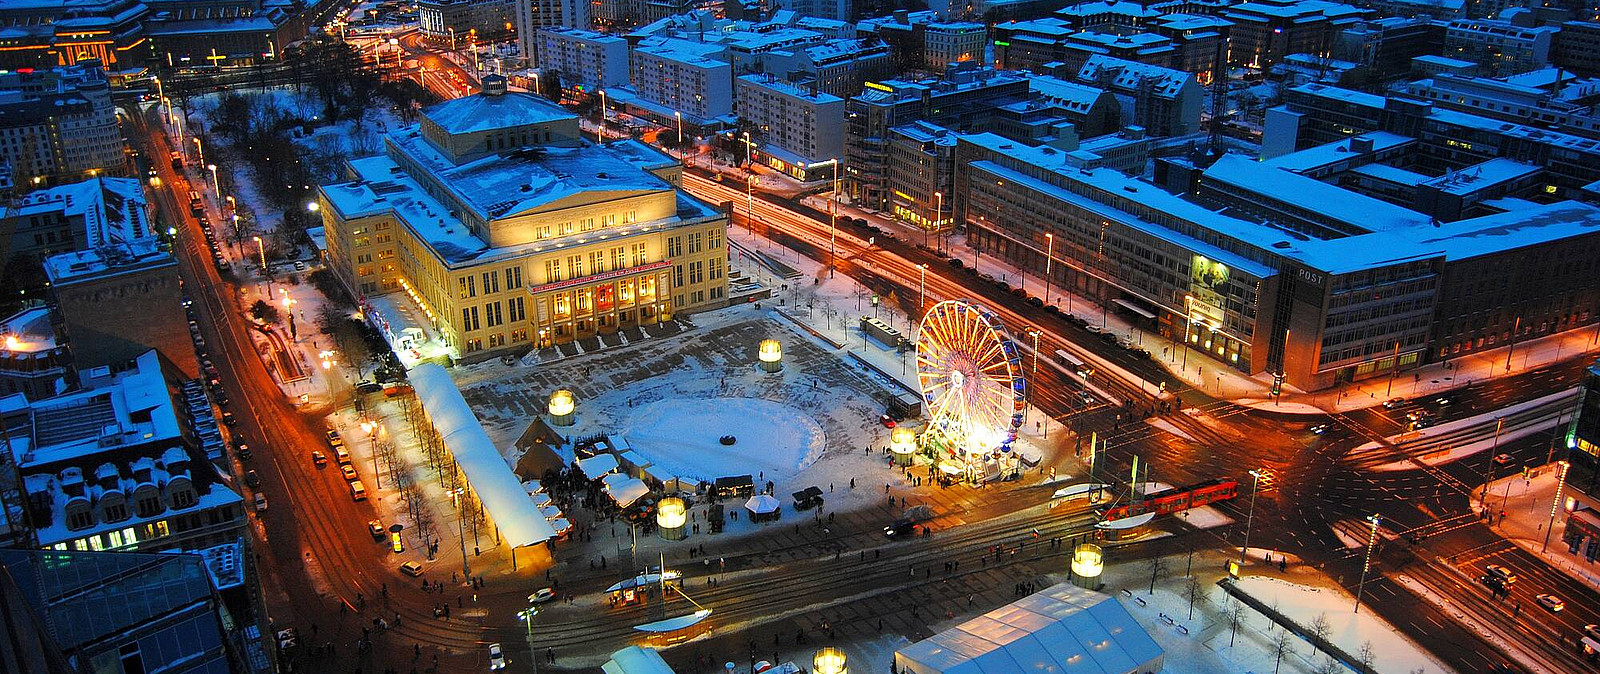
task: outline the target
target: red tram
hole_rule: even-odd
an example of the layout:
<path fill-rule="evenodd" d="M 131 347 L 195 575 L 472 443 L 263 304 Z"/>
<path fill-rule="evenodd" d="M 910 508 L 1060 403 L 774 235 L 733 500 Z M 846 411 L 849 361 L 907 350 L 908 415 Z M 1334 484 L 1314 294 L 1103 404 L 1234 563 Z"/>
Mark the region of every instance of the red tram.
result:
<path fill-rule="evenodd" d="M 1231 478 L 1209 480 L 1184 487 L 1174 487 L 1147 494 L 1138 500 L 1108 507 L 1102 511 L 1104 521 L 1117 520 L 1149 513 L 1167 515 L 1210 504 L 1233 499 L 1238 495 L 1238 481 Z"/>

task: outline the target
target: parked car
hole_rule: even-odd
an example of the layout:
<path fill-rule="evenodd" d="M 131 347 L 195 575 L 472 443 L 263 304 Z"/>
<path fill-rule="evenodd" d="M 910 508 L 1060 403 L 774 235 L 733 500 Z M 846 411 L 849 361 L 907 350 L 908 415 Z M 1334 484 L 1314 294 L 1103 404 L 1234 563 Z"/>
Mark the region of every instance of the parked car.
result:
<path fill-rule="evenodd" d="M 383 390 L 383 385 L 370 381 L 364 381 L 357 384 L 355 388 L 358 393 L 367 394 L 377 393 Z"/>
<path fill-rule="evenodd" d="M 340 467 L 341 472 L 345 480 L 350 481 L 357 480 L 359 477 L 355 469 L 350 464 L 342 464 Z"/>
<path fill-rule="evenodd" d="M 1514 460 L 1512 456 L 1506 453 L 1502 453 L 1495 456 L 1493 460 L 1496 465 L 1506 465 L 1510 463 Z"/>
<path fill-rule="evenodd" d="M 1536 601 L 1543 607 L 1549 611 L 1554 612 L 1559 612 L 1565 609 L 1565 605 L 1564 600 L 1554 595 L 1546 593 L 1541 593 L 1536 596 Z"/>
<path fill-rule="evenodd" d="M 232 426 L 237 424 L 237 419 L 231 411 L 224 411 L 221 416 L 221 421 L 228 426 Z"/>
<path fill-rule="evenodd" d="M 1403 405 L 1406 403 L 1406 399 L 1399 397 L 1395 397 L 1384 402 L 1382 405 L 1385 409 L 1394 409 Z"/>
<path fill-rule="evenodd" d="M 258 492 L 254 494 L 254 507 L 257 512 L 265 512 L 268 508 L 267 500 L 263 493 Z"/>
<path fill-rule="evenodd" d="M 500 643 L 491 643 L 488 648 L 490 670 L 500 670 L 505 669 L 507 665 L 507 661 L 504 656 Z"/>
<path fill-rule="evenodd" d="M 253 455 L 250 446 L 244 443 L 238 443 L 235 448 L 239 459 L 242 461 L 248 461 L 252 459 Z"/>
<path fill-rule="evenodd" d="M 343 445 L 343 441 L 338 431 L 336 430 L 329 430 L 326 434 L 327 441 L 331 447 L 339 447 Z"/>
<path fill-rule="evenodd" d="M 886 428 L 892 429 L 896 427 L 896 422 L 893 418 L 886 414 L 880 415 L 879 422 L 881 424 Z"/>
<path fill-rule="evenodd" d="M 248 487 L 255 488 L 260 485 L 260 478 L 255 470 L 248 470 L 243 479 Z"/>
<path fill-rule="evenodd" d="M 368 522 L 367 527 L 370 535 L 377 541 L 383 541 L 386 537 L 386 530 L 381 521 L 375 519 Z"/>
<path fill-rule="evenodd" d="M 403 574 L 414 577 L 422 576 L 423 568 L 419 562 L 413 561 L 409 561 L 399 566 L 399 569 Z"/>
<path fill-rule="evenodd" d="M 1435 404 L 1442 407 L 1451 405 L 1454 402 L 1452 397 L 1448 396 L 1441 396 L 1434 400 Z"/>

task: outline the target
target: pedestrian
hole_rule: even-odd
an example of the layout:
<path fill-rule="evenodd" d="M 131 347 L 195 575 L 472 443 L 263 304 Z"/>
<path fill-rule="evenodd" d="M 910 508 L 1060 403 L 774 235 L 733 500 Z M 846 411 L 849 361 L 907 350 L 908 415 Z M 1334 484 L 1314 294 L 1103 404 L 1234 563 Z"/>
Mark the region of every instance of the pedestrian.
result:
<path fill-rule="evenodd" d="M 853 490 L 856 486 L 856 481 L 854 477 L 852 477 L 850 481 L 850 488 Z"/>
<path fill-rule="evenodd" d="M 462 595 L 458 595 L 458 607 L 462 607 L 463 605 L 464 598 Z"/>

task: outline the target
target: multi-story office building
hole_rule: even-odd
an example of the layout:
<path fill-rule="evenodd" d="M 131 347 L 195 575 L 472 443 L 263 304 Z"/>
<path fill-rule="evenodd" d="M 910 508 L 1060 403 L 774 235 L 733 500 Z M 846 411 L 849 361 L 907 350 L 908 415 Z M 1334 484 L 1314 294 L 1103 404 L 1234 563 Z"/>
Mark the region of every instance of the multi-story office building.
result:
<path fill-rule="evenodd" d="M 125 70 L 143 66 L 150 54 L 142 24 L 151 11 L 142 0 L 84 0 L 80 2 L 37 2 L 0 4 L 0 26 L 4 26 L 5 34 L 0 40 L 0 68 L 15 72 L 22 68 L 46 69 L 72 65 L 85 60 L 97 60 L 106 70 Z"/>
<path fill-rule="evenodd" d="M 587 30 L 555 27 L 540 29 L 536 38 L 535 63 L 542 73 L 556 73 L 566 88 L 580 87 L 588 91 L 624 85 L 629 82 L 629 66 L 628 43 L 623 38 Z"/>
<path fill-rule="evenodd" d="M 1551 47 L 1560 27 L 1538 25 L 1528 10 L 1520 8 L 1506 11 L 1500 19 L 1458 19 L 1448 22 L 1446 27 L 1444 56 L 1480 63 L 1480 72 L 1490 76 L 1505 76 L 1539 69 L 1549 66 Z"/>
<path fill-rule="evenodd" d="M 1386 17 L 1362 22 L 1344 29 L 1336 37 L 1333 52 L 1333 58 L 1361 65 L 1373 81 L 1387 81 L 1407 75 L 1413 70 L 1413 58 L 1437 55 L 1443 50 L 1445 29 L 1443 23 L 1411 18 Z"/>
<path fill-rule="evenodd" d="M 1266 70 L 1290 54 L 1330 55 L 1336 34 L 1368 17 L 1373 11 L 1326 0 L 1259 0 L 1227 7 L 1220 15 L 1232 23 L 1229 35 L 1229 60 L 1231 64 Z"/>
<path fill-rule="evenodd" d="M 1600 501 L 1600 360 L 1586 368 L 1580 407 L 1574 418 L 1565 443 L 1568 448 L 1567 459 L 1570 463 L 1567 484 L 1584 494 L 1593 502 Z"/>
<path fill-rule="evenodd" d="M 987 39 L 987 28 L 981 23 L 942 21 L 938 12 L 897 10 L 889 15 L 863 21 L 857 24 L 857 30 L 863 35 L 872 35 L 889 45 L 900 71 L 918 71 L 941 73 L 952 63 L 971 61 L 983 62 Z"/>
<path fill-rule="evenodd" d="M 1530 205 L 1514 211 L 1444 223 L 1388 208 L 1350 234 L 1310 229 L 1292 205 L 1316 195 L 1292 193 L 1294 189 L 1318 192 L 1317 208 L 1336 212 L 1344 223 L 1357 222 L 1372 202 L 1349 199 L 1332 184 L 1285 180 L 1288 170 L 1241 157 L 1227 157 L 1196 177 L 1205 194 L 1187 198 L 1108 169 L 1080 169 L 1054 147 L 1028 147 L 989 133 L 961 137 L 957 148 L 956 213 L 983 254 L 995 255 L 1032 273 L 1043 274 L 1047 266 L 1055 283 L 1186 345 L 1183 349 L 1251 374 L 1282 374 L 1290 384 L 1309 391 L 1391 372 L 1595 322 L 1600 292 L 1587 282 L 1600 241 L 1600 209 L 1573 201 Z M 1203 198 L 1228 193 L 1235 210 Z M 1337 148 L 1310 149 L 1317 156 L 1335 155 Z"/>
<path fill-rule="evenodd" d="M 137 179 L 97 177 L 79 182 L 36 190 L 12 201 L 11 205 L 0 208 L 0 232 L 10 233 L 1 259 L 9 260 L 20 255 L 40 262 L 54 254 L 118 244 L 154 236 L 141 183 Z"/>
<path fill-rule="evenodd" d="M 849 0 L 785 0 L 774 4 L 785 9 L 793 11 L 797 15 L 837 21 L 847 21 L 852 18 L 851 14 L 853 3 Z"/>
<path fill-rule="evenodd" d="M 466 48 L 473 39 L 480 44 L 487 42 L 497 42 L 512 35 L 515 22 L 516 0 L 418 0 L 417 5 L 419 34 L 437 46 L 452 46 L 457 49 Z"/>
<path fill-rule="evenodd" d="M 1152 135 L 1165 136 L 1185 135 L 1199 131 L 1199 120 L 1205 94 L 1192 73 L 1104 56 L 1092 56 L 1076 72 L 1076 81 L 1099 87 L 1114 94 L 1120 105 L 1123 126 L 1140 126 Z"/>
<path fill-rule="evenodd" d="M 1155 66 L 1172 68 L 1207 77 L 1217 61 L 1219 47 L 1231 23 L 1218 17 L 1187 14 L 1160 14 L 1148 8 L 1124 2 L 1115 4 L 1095 3 L 1067 8 L 1048 18 L 995 25 L 995 58 L 1002 68 L 1027 69 L 1037 72 L 1076 70 L 1093 56 L 1106 56 Z"/>
<path fill-rule="evenodd" d="M 862 93 L 847 100 L 844 184 L 843 189 L 857 204 L 879 210 L 890 210 L 892 178 L 886 163 L 891 129 L 923 120 L 956 131 L 971 130 L 991 119 L 1002 104 L 1026 99 L 1031 95 L 1028 78 L 1019 73 L 978 68 L 973 64 L 949 70 L 942 79 L 917 81 L 891 80 L 869 84 Z"/>
<path fill-rule="evenodd" d="M 109 84 L 99 62 L 91 61 L 82 64 L 45 71 L 0 73 L 0 162 L 9 165 L 13 182 L 19 189 L 26 190 L 61 181 L 78 180 L 104 175 L 125 175 L 128 167 Z"/>
<path fill-rule="evenodd" d="M 163 68 L 206 66 L 244 66 L 277 59 L 285 47 L 304 38 L 314 21 L 329 10 L 332 3 L 327 0 L 302 4 L 272 0 L 223 0 L 211 2 L 165 2 L 146 0 L 149 11 L 143 28 L 149 43 L 140 46 L 149 52 L 148 65 Z"/>
<path fill-rule="evenodd" d="M 927 122 L 920 121 L 888 130 L 886 166 L 892 188 L 889 193 L 891 212 L 897 219 L 914 225 L 928 232 L 944 232 L 951 228 L 950 214 L 955 200 L 951 189 L 955 172 L 954 161 L 957 135 L 949 130 Z"/>
<path fill-rule="evenodd" d="M 182 292 L 176 259 L 160 238 L 150 237 L 106 244 L 53 256 L 43 263 L 63 336 L 72 345 L 77 368 L 116 367 L 151 349 L 157 349 L 168 364 L 188 376 L 199 377 L 199 367 L 181 308 Z"/>
<path fill-rule="evenodd" d="M 668 37 L 651 37 L 642 41 L 633 50 L 630 72 L 631 89 L 636 100 L 627 101 L 634 111 L 662 122 L 675 122 L 675 114 L 682 116 L 685 122 L 697 126 L 708 126 L 731 118 L 733 103 L 733 66 L 723 58 L 725 47 L 719 43 L 694 41 Z"/>
<path fill-rule="evenodd" d="M 1432 102 L 1436 107 L 1462 111 L 1511 122 L 1531 121 L 1566 133 L 1600 139 L 1600 112 L 1596 111 L 1593 101 L 1600 96 L 1600 80 L 1577 80 L 1573 74 L 1556 68 L 1548 68 L 1518 75 L 1496 78 L 1443 74 L 1398 85 L 1394 91 Z"/>
<path fill-rule="evenodd" d="M 514 0 L 515 27 L 521 53 L 526 57 L 537 53 L 537 34 L 540 28 L 561 27 L 583 29 L 590 29 L 590 2 L 583 0 Z"/>
<path fill-rule="evenodd" d="M 319 193 L 332 269 L 361 298 L 390 293 L 413 304 L 455 356 L 476 359 L 513 350 L 547 346 L 657 323 L 678 314 L 723 306 L 727 301 L 727 215 L 677 189 L 680 163 L 634 140 L 596 146 L 580 138 L 577 116 L 542 98 L 505 90 L 503 78 L 488 75 L 482 94 L 448 101 L 423 110 L 421 123 L 386 135 L 384 155 L 349 162 L 350 182 L 322 186 Z"/>
<path fill-rule="evenodd" d="M 1600 165 L 1600 140 L 1438 107 L 1430 103 L 1404 97 L 1388 97 L 1320 84 L 1308 84 L 1284 90 L 1284 105 L 1267 111 L 1262 154 L 1268 158 L 1311 146 L 1325 144 L 1372 131 L 1385 131 L 1417 139 L 1418 145 L 1414 159 L 1421 170 L 1434 174 L 1466 168 L 1497 157 L 1544 168 L 1549 196 L 1578 198 L 1580 190 L 1594 181 L 1594 166 Z"/>
<path fill-rule="evenodd" d="M 52 323 L 49 308 L 41 306 L 25 309 L 0 322 L 0 397 L 21 393 L 34 400 L 54 396 L 70 388 L 77 379 L 68 347 L 58 339 Z"/>
<path fill-rule="evenodd" d="M 257 670 L 229 642 L 226 626 L 234 622 L 228 607 L 216 588 L 205 558 L 198 555 L 13 549 L 0 549 L 0 595 L 7 598 L 0 612 L 0 628 L 7 638 L 0 640 L 0 666 L 11 672 L 65 674 L 98 668 L 121 672 L 162 672 L 174 674 L 216 674 Z"/>
<path fill-rule="evenodd" d="M 801 83 L 815 82 L 820 91 L 843 98 L 859 94 L 865 83 L 892 77 L 896 71 L 889 47 L 878 39 L 831 39 L 822 43 L 789 50 L 765 53 L 761 59 L 763 73 Z"/>
<path fill-rule="evenodd" d="M 736 85 L 737 113 L 743 126 L 751 129 L 755 142 L 755 160 L 804 182 L 831 179 L 843 154 L 845 101 L 841 98 L 818 90 L 759 75 L 746 75 L 738 78 Z"/>
<path fill-rule="evenodd" d="M 1600 76 L 1600 21 L 1570 21 L 1562 24 L 1561 29 L 1555 36 L 1551 57 L 1552 62 L 1558 66 L 1591 76 Z"/>

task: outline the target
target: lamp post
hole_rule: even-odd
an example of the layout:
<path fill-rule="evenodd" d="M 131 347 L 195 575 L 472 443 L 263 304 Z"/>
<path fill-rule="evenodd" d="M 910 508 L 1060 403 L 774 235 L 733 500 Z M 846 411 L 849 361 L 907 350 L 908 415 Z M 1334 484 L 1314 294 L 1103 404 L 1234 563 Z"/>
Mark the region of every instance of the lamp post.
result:
<path fill-rule="evenodd" d="M 920 275 L 918 316 L 920 321 L 920 316 L 926 309 L 925 305 L 926 277 L 927 263 L 917 265 Z"/>
<path fill-rule="evenodd" d="M 1245 565 L 1247 558 L 1248 544 L 1253 523 L 1253 511 L 1257 494 L 1259 490 L 1259 483 L 1261 478 L 1264 473 L 1263 470 L 1253 469 L 1248 472 L 1253 478 L 1253 482 L 1250 506 L 1247 517 L 1247 525 L 1244 538 L 1244 543 L 1241 552 L 1240 566 Z"/>
<path fill-rule="evenodd" d="M 390 38 L 388 42 L 395 49 L 396 55 L 396 65 L 397 69 L 402 67 L 401 58 L 401 48 L 400 50 L 398 39 L 394 38 Z"/>
<path fill-rule="evenodd" d="M 218 183 L 217 172 L 217 168 L 215 164 L 205 165 L 210 172 L 212 178 L 214 194 L 220 194 L 220 189 Z"/>
<path fill-rule="evenodd" d="M 1046 233 L 1047 247 L 1046 273 L 1044 282 L 1045 286 L 1045 304 L 1050 305 L 1050 296 L 1053 279 L 1052 275 L 1053 251 L 1053 233 Z"/>
<path fill-rule="evenodd" d="M 257 245 L 260 264 L 263 275 L 267 277 L 267 292 L 270 297 L 271 294 L 271 277 L 268 272 L 264 249 L 264 244 L 261 236 L 253 236 L 253 240 Z"/>
<path fill-rule="evenodd" d="M 743 142 L 746 146 L 746 166 L 749 166 L 752 162 L 752 155 L 750 133 L 747 131 L 742 133 Z"/>
<path fill-rule="evenodd" d="M 202 141 L 199 137 L 194 137 L 193 140 L 197 149 L 198 163 L 205 164 Z"/>
<path fill-rule="evenodd" d="M 164 90 L 163 86 L 159 77 L 154 77 L 152 78 L 158 89 L 158 93 L 157 100 L 158 102 L 165 101 Z"/>
<path fill-rule="evenodd" d="M 1504 416 L 1496 419 L 1496 428 L 1490 454 L 1490 459 L 1485 468 L 1485 481 L 1480 494 L 1480 504 L 1483 509 L 1484 513 L 1488 514 L 1487 505 L 1487 488 L 1494 478 L 1494 472 L 1495 458 L 1497 455 L 1498 441 L 1503 428 Z M 1491 514 L 1490 519 L 1492 525 L 1493 519 Z"/>
<path fill-rule="evenodd" d="M 680 147 L 680 152 L 682 152 L 682 146 L 684 141 L 683 134 L 683 125 L 681 112 L 677 111 L 674 111 L 675 118 L 677 123 L 677 141 Z"/>
<path fill-rule="evenodd" d="M 1183 339 L 1183 358 L 1180 370 L 1186 369 L 1188 346 L 1192 329 L 1192 304 L 1193 300 L 1192 295 L 1187 294 L 1184 296 L 1186 312 L 1186 330 Z"/>
<path fill-rule="evenodd" d="M 834 163 L 833 192 L 830 198 L 830 239 L 829 262 L 829 277 L 833 279 L 836 266 L 836 243 L 837 209 L 840 186 L 841 159 L 835 158 Z"/>
<path fill-rule="evenodd" d="M 603 144 L 603 129 L 605 120 L 606 106 L 606 94 L 602 88 L 599 92 L 601 103 L 599 111 L 599 118 L 597 122 L 596 136 L 597 142 Z"/>
<path fill-rule="evenodd" d="M 456 51 L 456 44 L 453 27 L 447 27 L 447 31 L 450 39 L 450 50 L 452 53 Z"/>
<path fill-rule="evenodd" d="M 363 421 L 360 426 L 368 434 L 369 444 L 369 450 L 372 454 L 374 477 L 374 489 L 381 488 L 381 477 L 379 472 L 378 455 L 377 445 L 378 441 L 376 431 L 379 427 L 378 423 L 370 421 Z"/>
<path fill-rule="evenodd" d="M 752 175 L 747 177 L 747 232 L 754 238 L 753 226 L 755 215 L 753 208 L 753 186 L 758 180 L 757 176 Z"/>
<path fill-rule="evenodd" d="M 532 75 L 535 85 L 534 90 L 534 94 L 542 96 L 542 89 L 540 83 L 539 73 L 536 71 L 532 73 Z"/>
<path fill-rule="evenodd" d="M 936 199 L 936 206 L 934 214 L 934 225 L 942 234 L 942 191 L 936 191 L 934 195 Z"/>
<path fill-rule="evenodd" d="M 1377 532 L 1381 516 L 1374 514 L 1365 518 L 1371 526 L 1367 548 L 1365 555 L 1361 577 L 1358 587 L 1358 592 L 1353 613 L 1358 613 L 1362 601 L 1365 580 L 1371 565 L 1371 557 L 1376 542 Z"/>
<path fill-rule="evenodd" d="M 1541 549 L 1541 553 L 1547 550 L 1551 532 L 1553 528 L 1553 521 L 1561 502 L 1564 488 L 1565 478 L 1570 465 L 1568 461 L 1564 460 L 1559 462 L 1561 467 L 1558 482 L 1558 486 L 1551 507 L 1545 535 Z"/>

